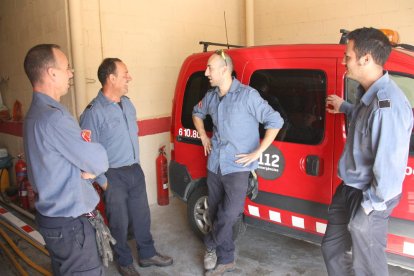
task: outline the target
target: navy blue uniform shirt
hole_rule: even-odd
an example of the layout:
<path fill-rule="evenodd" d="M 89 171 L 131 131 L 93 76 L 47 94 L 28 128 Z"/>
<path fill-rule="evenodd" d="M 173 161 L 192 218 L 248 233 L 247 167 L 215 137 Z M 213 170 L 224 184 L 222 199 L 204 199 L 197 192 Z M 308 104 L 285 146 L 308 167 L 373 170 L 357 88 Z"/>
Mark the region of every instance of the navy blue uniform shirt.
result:
<path fill-rule="evenodd" d="M 128 97 L 124 96 L 121 97 L 121 105 L 106 98 L 100 90 L 97 96 L 88 106 L 80 117 L 80 122 L 81 128 L 91 130 L 91 141 L 101 143 L 107 151 L 108 155 L 110 168 L 117 168 L 125 166 L 129 166 L 136 163 L 140 164 L 139 156 L 138 129 L 136 111 Z M 103 174 L 98 177 L 97 182 L 101 185 L 106 184 L 106 178 Z"/>
<path fill-rule="evenodd" d="M 399 87 L 389 77 L 387 72 L 365 92 L 360 85 L 359 90 L 361 97 L 355 106 L 345 101 L 339 109 L 348 116 L 349 124 L 347 139 L 344 151 L 339 161 L 338 174 L 345 184 L 364 191 L 362 205 L 367 214 L 373 210 L 381 211 L 386 209 L 386 202 L 401 193 L 407 164 L 410 138 L 413 125 L 413 113 L 410 105 L 406 97 Z"/>
<path fill-rule="evenodd" d="M 78 123 L 70 113 L 61 104 L 45 94 L 34 92 L 31 105 L 24 121 L 24 145 L 26 158 L 28 166 L 28 177 L 34 189 L 38 194 L 38 199 L 35 203 L 36 208 L 42 215 L 52 217 L 77 217 L 94 209 L 99 202 L 99 198 L 90 181 L 81 178 L 81 171 L 87 172 L 98 175 L 106 171 L 108 167 L 108 161 L 105 149 L 100 144 L 87 142 L 81 137 L 81 130 Z"/>
<path fill-rule="evenodd" d="M 247 154 L 252 152 L 259 147 L 259 123 L 263 123 L 266 129 L 281 129 L 284 122 L 279 113 L 273 110 L 271 106 L 262 98 L 256 90 L 248 86 L 241 84 L 238 80 L 234 78 L 229 91 L 220 101 L 219 96 L 219 88 L 215 88 L 208 91 L 200 103 L 193 108 L 193 115 L 203 119 L 209 114 L 212 118 L 214 126 L 213 131 L 213 137 L 211 138 L 212 150 L 208 159 L 208 170 L 217 174 L 219 166 L 223 175 L 235 172 L 249 171 L 257 168 L 257 160 L 244 168 L 242 164 L 235 163 L 237 154 Z"/>

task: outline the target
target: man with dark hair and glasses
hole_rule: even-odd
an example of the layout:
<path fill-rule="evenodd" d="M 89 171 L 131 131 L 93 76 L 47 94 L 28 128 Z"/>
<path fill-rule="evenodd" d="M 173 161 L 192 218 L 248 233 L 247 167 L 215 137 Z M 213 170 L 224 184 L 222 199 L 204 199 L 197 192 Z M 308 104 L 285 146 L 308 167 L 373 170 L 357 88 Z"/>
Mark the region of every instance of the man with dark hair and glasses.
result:
<path fill-rule="evenodd" d="M 387 37 L 379 30 L 372 28 L 360 28 L 349 33 L 343 63 L 346 67 L 346 76 L 358 82 L 359 99 L 354 105 L 335 95 L 328 95 L 326 103 L 328 113 L 346 113 L 349 124 L 346 144 L 338 165 L 338 175 L 343 181 L 337 188 L 328 211 L 328 224 L 322 243 L 322 252 L 329 275 L 373 275 L 377 276 L 388 275 L 386 252 L 388 220 L 390 215 L 400 200 L 407 162 L 410 138 L 413 125 L 413 116 L 410 104 L 403 92 L 389 76 L 388 72 L 382 69 L 391 51 L 391 46 Z"/>
<path fill-rule="evenodd" d="M 67 93 L 73 73 L 67 58 L 58 45 L 50 44 L 42 44 L 29 49 L 24 61 L 24 68 L 33 88 L 33 96 L 31 105 L 24 121 L 24 145 L 26 158 L 28 166 L 28 177 L 38 195 L 35 205 L 37 211 L 36 220 L 40 232 L 44 239 L 51 258 L 53 275 L 104 275 L 101 259 L 98 254 L 95 234 L 95 230 L 87 218 L 94 210 L 99 201 L 99 197 L 89 180 L 106 171 L 108 167 L 108 161 L 105 149 L 97 143 L 89 143 L 82 138 L 82 132 L 78 123 L 74 118 L 60 102 L 60 98 Z"/>
<path fill-rule="evenodd" d="M 213 88 L 207 92 L 205 96 L 193 109 L 193 118 L 194 124 L 201 138 L 205 153 L 208 157 L 207 176 L 209 214 L 213 229 L 206 236 L 204 241 L 206 248 L 204 259 L 204 266 L 207 271 L 205 275 L 222 275 L 227 272 L 235 269 L 234 251 L 235 247 L 232 236 L 232 227 L 243 210 L 248 184 L 249 172 L 257 168 L 257 161 L 262 153 L 272 142 L 283 125 L 283 120 L 278 112 L 274 111 L 270 105 L 263 99 L 256 90 L 246 85 L 241 84 L 237 79 L 232 77 L 233 65 L 231 57 L 222 50 L 218 50 L 209 58 L 205 74 Z M 212 139 L 208 137 L 204 128 L 204 120 L 209 113 L 214 125 Z M 259 137 L 259 122 L 265 125 L 266 133 L 261 143 Z"/>
<path fill-rule="evenodd" d="M 174 260 L 170 257 L 161 255 L 156 251 L 150 229 L 151 219 L 146 190 L 145 176 L 140 165 L 137 118 L 135 107 L 127 96 L 129 83 L 132 79 L 125 64 L 119 58 L 107 58 L 102 61 L 97 74 L 102 87 L 97 96 L 87 107 L 81 116 L 80 120 L 82 129 L 92 130 L 91 140 L 102 144 L 107 151 L 109 162 L 109 168 L 106 173 L 98 176 L 97 181 L 105 192 L 105 206 L 111 232 L 117 242 L 114 246 L 119 272 L 123 275 L 139 275 L 133 264 L 133 259 L 127 242 L 128 226 L 131 221 L 139 258 L 138 264 L 143 267 L 152 266 L 170 266 Z"/>

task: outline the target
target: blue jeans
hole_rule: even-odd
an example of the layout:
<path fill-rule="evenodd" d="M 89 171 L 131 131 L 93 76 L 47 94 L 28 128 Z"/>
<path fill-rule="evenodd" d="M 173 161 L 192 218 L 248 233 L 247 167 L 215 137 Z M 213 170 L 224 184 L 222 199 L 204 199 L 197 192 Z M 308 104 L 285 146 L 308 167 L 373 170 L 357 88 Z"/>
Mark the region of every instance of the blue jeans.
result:
<path fill-rule="evenodd" d="M 105 193 L 105 207 L 111 233 L 117 241 L 113 248 L 114 248 L 117 261 L 120 266 L 126 266 L 132 264 L 133 260 L 130 249 L 127 243 L 128 225 L 131 222 L 135 239 L 137 244 L 138 255 L 140 259 L 145 259 L 153 257 L 156 253 L 152 236 L 150 231 L 151 219 L 146 190 L 145 177 L 140 165 L 138 164 L 132 164 L 134 165 L 117 168 L 111 168 L 105 173 L 108 181 L 108 187 Z"/>
<path fill-rule="evenodd" d="M 235 247 L 233 239 L 233 226 L 240 214 L 243 212 L 248 183 L 249 172 L 239 172 L 227 174 L 223 176 L 219 170 L 218 174 L 208 171 L 207 179 L 209 215 L 212 223 L 212 231 L 205 236 L 204 242 L 207 248 L 215 248 L 216 250 L 218 264 L 227 264 L 234 261 L 234 255 Z"/>
<path fill-rule="evenodd" d="M 51 256 L 53 275 L 89 275 L 93 276 L 104 275 L 104 271 L 101 259 L 98 254 L 95 234 L 95 230 L 86 217 L 80 217 L 76 218 L 68 217 L 47 217 L 37 213 L 36 220 L 40 232 L 46 242 L 46 246 Z"/>

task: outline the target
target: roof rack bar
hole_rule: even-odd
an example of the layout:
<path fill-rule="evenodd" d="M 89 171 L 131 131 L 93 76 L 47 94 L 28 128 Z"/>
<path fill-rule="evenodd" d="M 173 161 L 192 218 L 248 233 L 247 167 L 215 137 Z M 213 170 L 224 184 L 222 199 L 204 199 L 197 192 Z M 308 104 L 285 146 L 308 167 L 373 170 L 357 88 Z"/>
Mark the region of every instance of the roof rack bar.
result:
<path fill-rule="evenodd" d="M 203 52 L 207 52 L 207 51 L 208 46 L 224 46 L 228 48 L 232 47 L 233 48 L 242 48 L 246 46 L 235 45 L 229 44 L 218 43 L 214 42 L 198 41 L 200 42 L 198 43 L 203 45 Z"/>

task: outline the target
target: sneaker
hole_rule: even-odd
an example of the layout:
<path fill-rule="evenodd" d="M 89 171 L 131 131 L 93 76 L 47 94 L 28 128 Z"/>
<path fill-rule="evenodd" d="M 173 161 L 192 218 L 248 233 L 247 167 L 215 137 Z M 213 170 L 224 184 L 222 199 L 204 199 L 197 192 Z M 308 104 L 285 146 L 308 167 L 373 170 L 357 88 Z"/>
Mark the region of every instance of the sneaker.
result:
<path fill-rule="evenodd" d="M 210 270 L 215 268 L 217 262 L 217 258 L 216 251 L 215 249 L 209 249 L 207 248 L 206 252 L 205 250 L 204 261 L 204 267 L 206 270 Z"/>
<path fill-rule="evenodd" d="M 118 266 L 118 270 L 121 275 L 124 276 L 138 276 L 140 275 L 136 269 L 134 268 L 133 264 L 131 264 L 127 266 Z"/>
<path fill-rule="evenodd" d="M 234 260 L 232 263 L 224 264 L 220 264 L 215 267 L 215 269 L 207 271 L 205 274 L 205 276 L 222 276 L 224 273 L 233 271 L 236 267 Z"/>
<path fill-rule="evenodd" d="M 172 258 L 168 256 L 164 256 L 156 252 L 156 253 L 153 257 L 145 259 L 140 259 L 138 263 L 139 263 L 139 266 L 144 267 L 153 266 L 157 266 L 161 267 L 168 266 L 173 264 L 173 260 Z"/>

